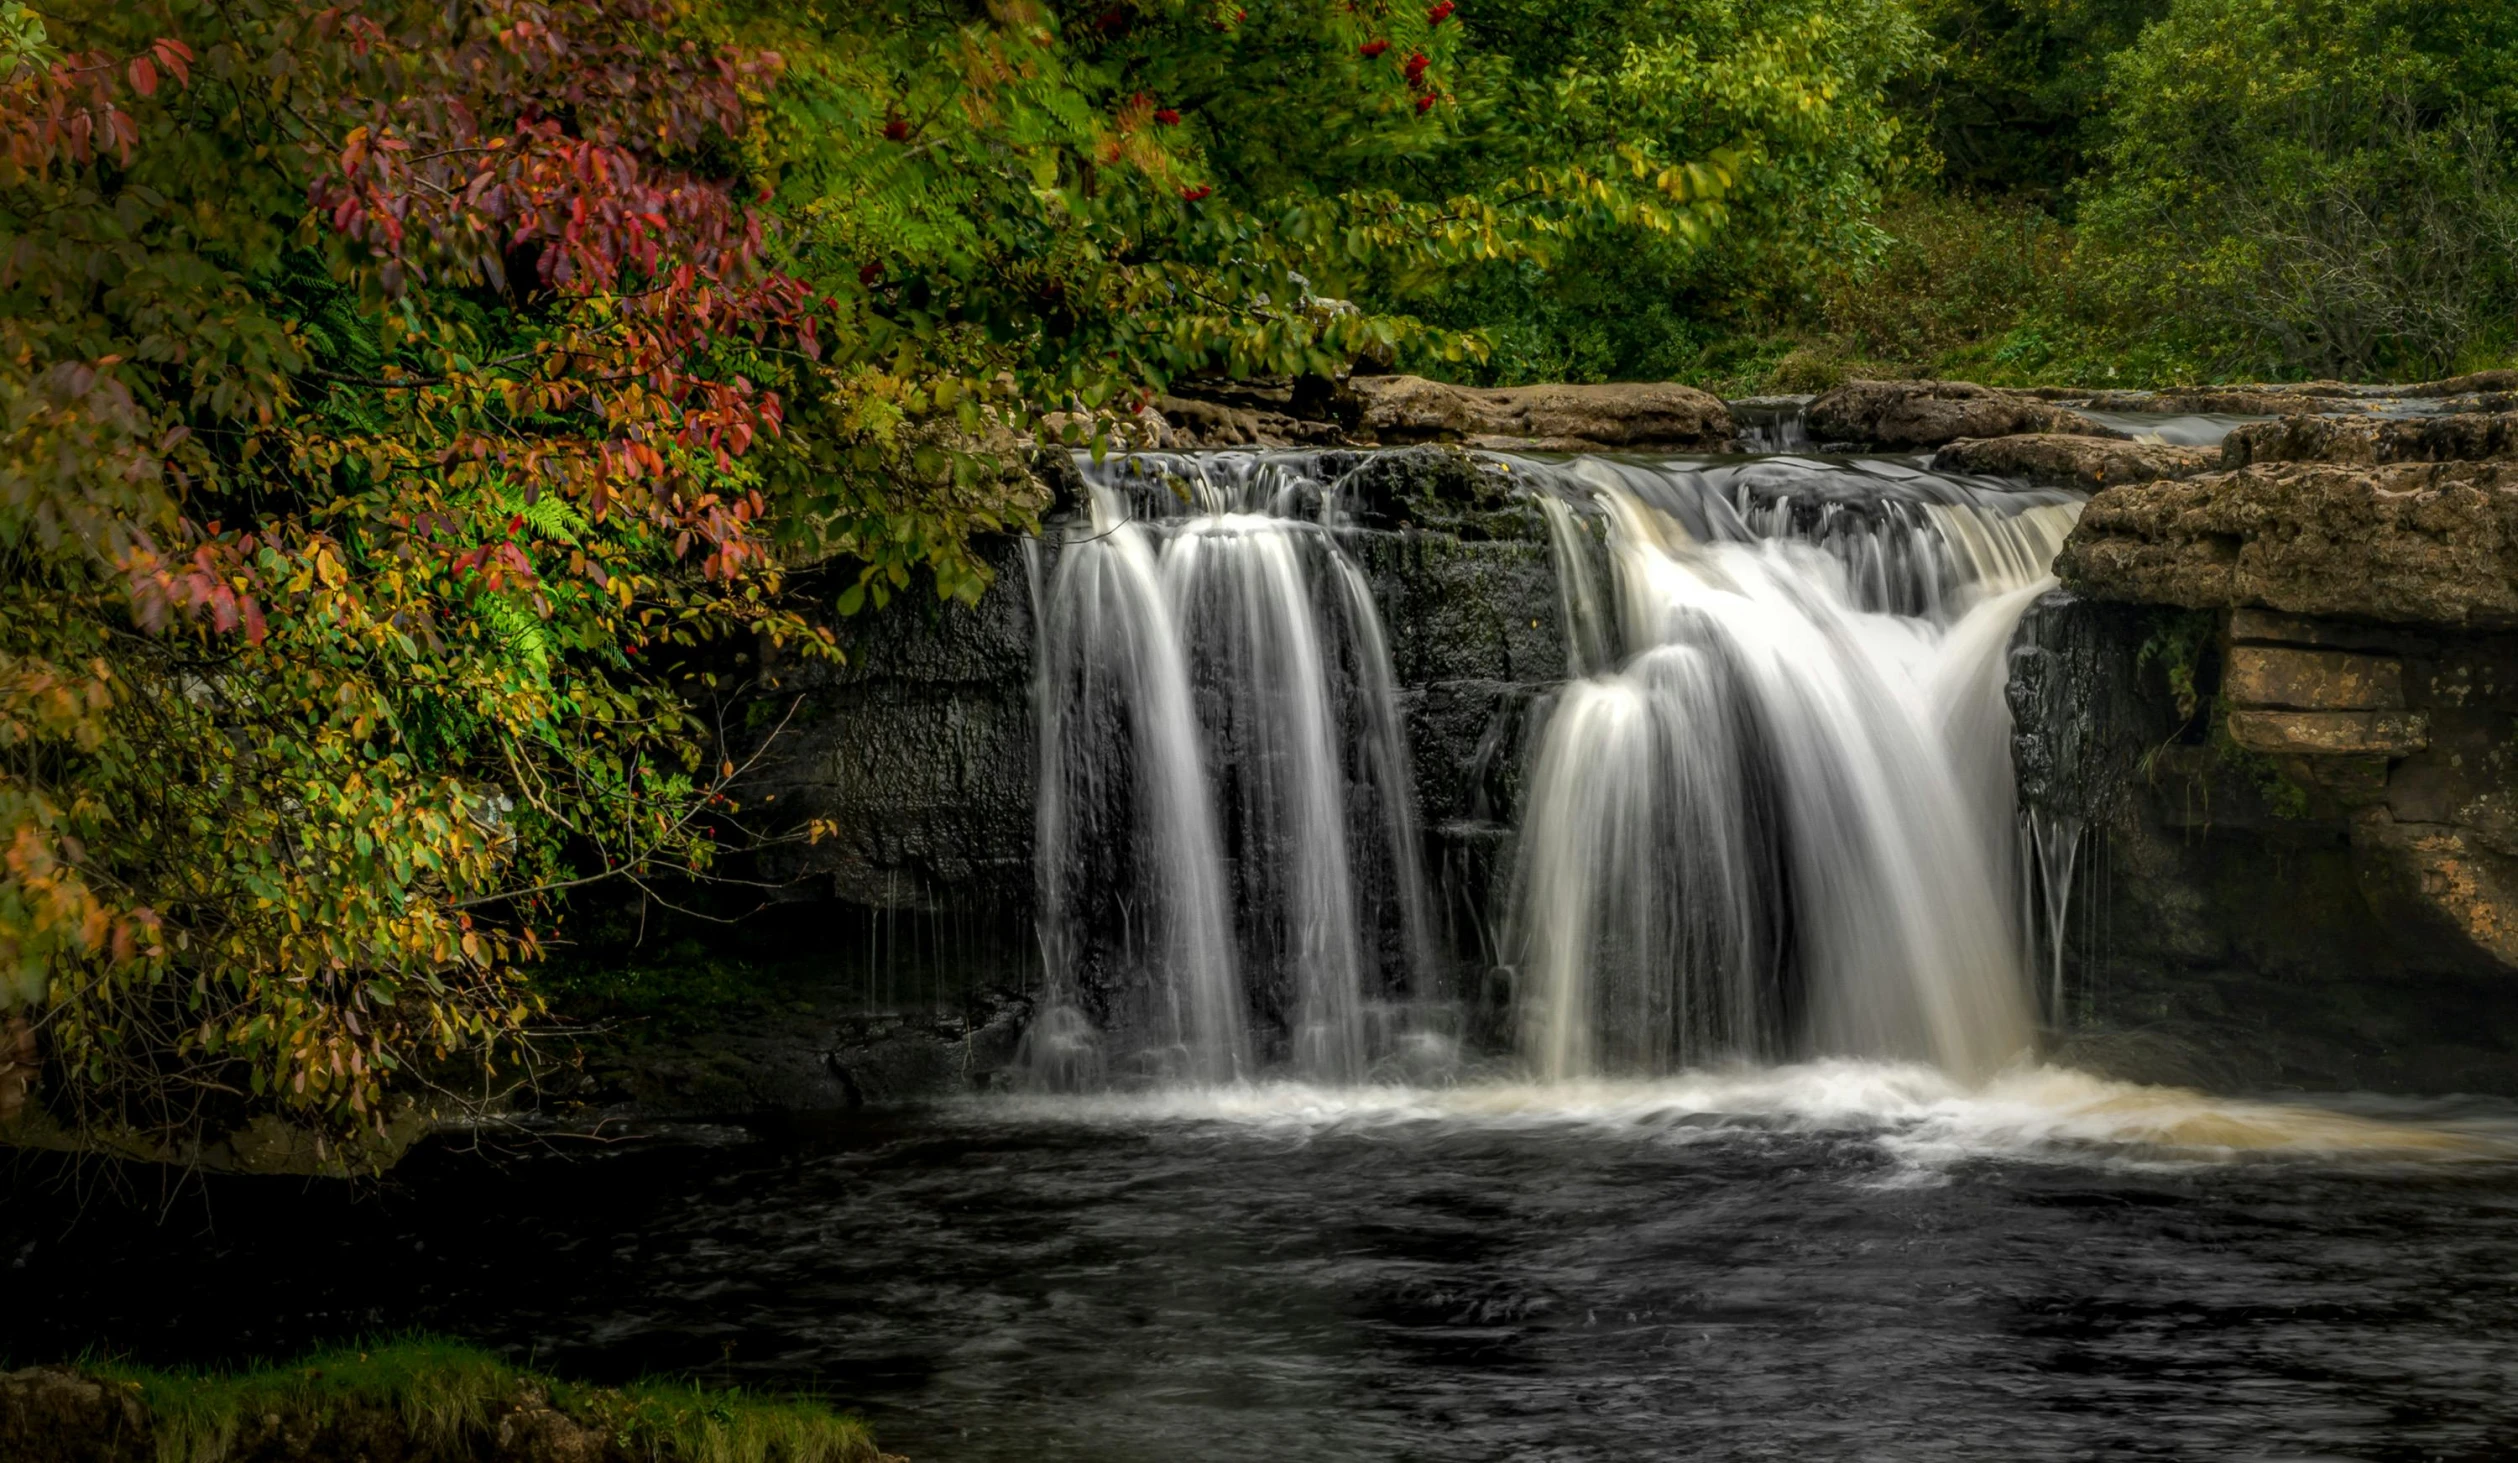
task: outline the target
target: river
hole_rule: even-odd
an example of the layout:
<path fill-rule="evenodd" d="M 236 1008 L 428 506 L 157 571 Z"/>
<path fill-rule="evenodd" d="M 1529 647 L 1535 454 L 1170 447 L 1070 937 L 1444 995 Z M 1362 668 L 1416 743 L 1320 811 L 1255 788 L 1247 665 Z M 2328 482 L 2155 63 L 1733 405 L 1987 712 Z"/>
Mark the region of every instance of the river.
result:
<path fill-rule="evenodd" d="M 162 1360 L 231 1360 L 414 1327 L 458 1335 L 566 1375 L 604 1381 L 660 1371 L 827 1395 L 866 1412 L 887 1449 L 927 1463 L 1009 1460 L 2002 1459 L 2117 1457 L 2414 1460 L 2510 1457 L 2518 1418 L 2518 1109 L 2469 1101 L 2240 1104 L 2031 1068 L 1970 1089 L 1923 1067 L 1849 1061 L 1618 1083 L 1331 1088 L 1267 1085 L 1098 1098 L 984 1099 L 755 1134 L 733 1129 L 433 1146 L 366 1194 L 296 1180 L 216 1180 L 172 1200 L 57 1185 L 25 1189 L 0 1217 L 0 1261 L 18 1345 L 48 1355 L 104 1347 Z"/>

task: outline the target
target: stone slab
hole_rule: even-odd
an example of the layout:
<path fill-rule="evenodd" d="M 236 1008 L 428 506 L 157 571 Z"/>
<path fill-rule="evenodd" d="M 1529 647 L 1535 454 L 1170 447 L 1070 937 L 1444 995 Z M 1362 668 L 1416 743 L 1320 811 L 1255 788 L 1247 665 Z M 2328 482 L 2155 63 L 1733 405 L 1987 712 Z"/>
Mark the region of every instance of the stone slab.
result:
<path fill-rule="evenodd" d="M 2227 724 L 2232 739 L 2243 748 L 2270 755 L 2329 756 L 2352 755 L 2407 756 L 2428 746 L 2428 715 L 2419 711 L 2294 711 L 2232 710 Z"/>
<path fill-rule="evenodd" d="M 2440 628 L 2493 629 L 2518 625 L 2518 461 L 2349 468 L 2323 464 L 2273 464 L 2186 479 L 2113 488 L 2092 498 L 2055 565 L 2064 587 L 2099 598 L 2201 609 L 2266 608 L 2297 616 L 2336 617 Z"/>

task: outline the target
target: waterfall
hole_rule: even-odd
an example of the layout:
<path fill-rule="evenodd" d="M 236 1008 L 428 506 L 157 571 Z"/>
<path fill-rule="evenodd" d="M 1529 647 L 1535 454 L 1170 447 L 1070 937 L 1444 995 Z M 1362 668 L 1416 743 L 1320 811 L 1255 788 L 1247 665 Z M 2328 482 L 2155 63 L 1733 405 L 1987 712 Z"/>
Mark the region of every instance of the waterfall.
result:
<path fill-rule="evenodd" d="M 1542 510 L 1568 679 L 1538 699 L 1495 956 L 1522 1059 L 1546 1079 L 1655 1074 L 1712 1062 L 1848 1055 L 1928 1061 L 1964 1077 L 1987 1076 L 2028 1049 L 2039 1009 L 2037 924 L 2017 871 L 2040 856 L 2069 878 L 2049 829 L 2024 829 L 2010 771 L 2007 646 L 2080 508 L 2079 495 L 1930 472 L 1907 463 L 1768 456 L 1737 459 L 1503 458 L 1498 471 Z M 1029 1036 L 1028 1069 L 1043 1083 L 1235 1082 L 1270 1071 L 1341 1084 L 1397 1072 L 1432 1008 L 1433 934 L 1401 700 L 1386 632 L 1344 511 L 1356 453 L 1226 452 L 1081 460 L 1087 512 L 1035 551 L 1041 744 L 1038 873 L 1046 994 Z"/>
<path fill-rule="evenodd" d="M 2007 490 L 1888 464 L 1840 465 L 1781 457 L 1726 467 L 1514 463 L 1569 505 L 1549 516 L 1558 533 L 1581 532 L 1575 508 L 1607 519 L 1625 664 L 1568 686 L 1545 727 L 1515 866 L 1510 952 L 1518 967 L 1525 1055 L 1548 1078 L 1659 1072 L 1710 1061 L 1823 1053 L 1926 1059 L 1960 1075 L 1987 1075 L 2029 1047 L 2032 1009 L 2011 882 L 2016 838 L 2001 687 L 2006 643 L 2079 509 L 2072 495 Z"/>
<path fill-rule="evenodd" d="M 1026 1054 L 1031 1072 L 1049 1084 L 1090 1084 L 1110 1077 L 1222 1082 L 1278 1067 L 1324 1081 L 1360 1081 L 1403 1035 L 1388 1015 L 1422 984 L 1431 925 L 1395 678 L 1370 588 L 1338 540 L 1335 494 L 1312 454 L 1242 453 L 1084 461 L 1091 514 L 1068 531 L 1041 589 L 1039 885 L 1047 993 Z"/>

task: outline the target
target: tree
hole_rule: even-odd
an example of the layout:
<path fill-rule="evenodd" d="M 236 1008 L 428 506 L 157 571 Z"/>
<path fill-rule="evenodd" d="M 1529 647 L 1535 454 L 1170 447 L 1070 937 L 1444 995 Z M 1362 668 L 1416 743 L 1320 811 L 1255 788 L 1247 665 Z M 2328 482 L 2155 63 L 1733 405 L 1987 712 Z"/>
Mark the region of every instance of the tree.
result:
<path fill-rule="evenodd" d="M 1428 312 L 1443 323 L 1488 329 L 1496 341 L 1496 379 L 1653 379 L 1681 374 L 1712 335 L 1799 310 L 1820 270 L 1875 258 L 1885 241 L 1875 221 L 1882 194 L 1912 168 L 1915 142 L 1890 110 L 1887 87 L 1924 58 L 1924 38 L 1904 0 L 1644 0 L 1634 3 L 1492 0 L 1466 15 L 1468 65 L 1488 76 L 1491 101 L 1472 115 L 1463 148 L 1471 170 L 1603 148 L 1641 148 L 1659 157 L 1720 159 L 1731 182 L 1719 226 L 1700 235 L 1589 231 L 1569 240 L 1555 269 L 1518 261 L 1492 262 L 1462 277 Z"/>
<path fill-rule="evenodd" d="M 965 600 L 986 584 L 973 535 L 1031 524 L 1038 492 L 1014 463 L 1039 436 L 1100 444 L 1164 384 L 1192 372 L 1327 371 L 1374 352 L 1473 358 L 1481 340 L 1405 313 L 1465 267 L 1545 260 L 1579 239 L 1705 240 L 1722 218 L 1731 165 L 1611 131 L 1508 156 L 1494 151 L 1495 73 L 1472 64 L 1452 7 L 1290 0 L 1252 15 L 1204 2 L 1057 8 L 1026 0 L 807 7 L 643 0 L 63 1 L 44 13 L 8 3 L 0 176 L 0 554 L 0 1010 L 11 1052 L 40 1037 L 51 1118 L 159 1155 L 241 1122 L 275 1120 L 331 1155 L 382 1134 L 423 1088 L 512 1068 L 541 1012 L 529 965 L 575 890 L 706 871 L 745 822 L 705 699 L 763 649 L 830 653 L 787 567 L 844 561 L 843 614 L 926 581 Z"/>
<path fill-rule="evenodd" d="M 2132 43 L 2146 26 L 2166 13 L 2169 0 L 1919 0 L 1918 12 L 1931 37 L 1931 57 L 1898 87 L 1901 109 L 1914 116 L 1941 160 L 1943 181 L 1961 190 L 2022 196 L 2052 210 L 2069 204 L 2069 184 L 2083 172 L 2103 138 L 2109 58 Z"/>
<path fill-rule="evenodd" d="M 709 44 L 672 11 L 637 0 L 313 9 L 278 0 L 100 1 L 35 16 L 14 6 L 0 198 L 0 397 L 8 432 L 0 466 L 0 802 L 0 975 L 46 1045 L 54 1115 L 143 1145 L 269 1111 L 329 1142 L 385 1129 L 389 1092 L 452 1060 L 492 1070 L 538 1011 L 514 964 L 538 948 L 548 895 L 585 879 L 707 864 L 706 812 L 726 775 L 660 661 L 727 629 L 813 638 L 778 607 L 753 448 L 780 430 L 784 406 L 758 362 L 812 358 L 813 292 L 770 260 L 732 146 L 775 57 Z"/>

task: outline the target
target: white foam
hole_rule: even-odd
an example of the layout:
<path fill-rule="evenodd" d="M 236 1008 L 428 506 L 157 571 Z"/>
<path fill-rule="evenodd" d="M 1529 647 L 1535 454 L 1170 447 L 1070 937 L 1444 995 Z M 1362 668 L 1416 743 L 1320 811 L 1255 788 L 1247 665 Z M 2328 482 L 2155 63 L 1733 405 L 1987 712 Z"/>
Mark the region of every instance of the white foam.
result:
<path fill-rule="evenodd" d="M 1830 1060 L 1789 1066 L 1694 1071 L 1657 1079 L 1538 1082 L 1503 1080 L 1437 1086 L 1250 1083 L 1066 1096 L 1018 1096 L 974 1101 L 972 1110 L 1019 1120 L 1096 1125 L 1211 1124 L 1286 1136 L 1564 1130 L 1570 1134 L 1622 1134 L 1641 1141 L 1699 1141 L 1747 1131 L 1845 1134 L 1868 1139 L 1905 1164 L 1927 1171 L 1978 1158 L 2210 1163 L 2272 1158 L 2518 1162 L 2518 1111 L 2466 1111 L 2362 1096 L 2326 1104 L 2222 1098 L 2184 1089 L 2114 1082 L 2053 1065 L 2018 1066 L 1980 1084 L 1967 1084 L 1925 1064 Z"/>

